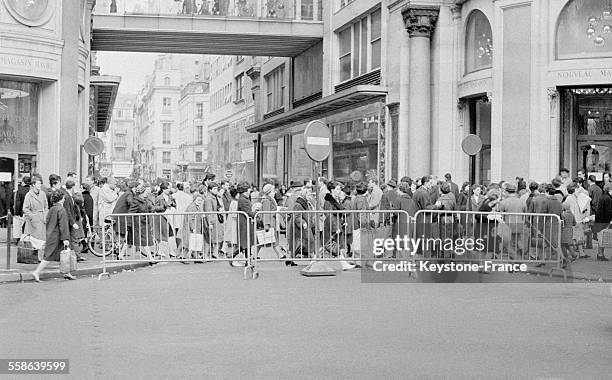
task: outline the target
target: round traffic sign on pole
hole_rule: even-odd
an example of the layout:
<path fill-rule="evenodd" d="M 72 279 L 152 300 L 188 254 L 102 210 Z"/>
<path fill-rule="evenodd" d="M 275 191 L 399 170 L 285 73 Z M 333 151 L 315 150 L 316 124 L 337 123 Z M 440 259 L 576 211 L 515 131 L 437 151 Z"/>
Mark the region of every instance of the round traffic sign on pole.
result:
<path fill-rule="evenodd" d="M 479 153 L 482 148 L 482 142 L 481 138 L 477 135 L 473 134 L 468 134 L 463 140 L 461 145 L 463 152 L 470 156 L 473 156 Z"/>
<path fill-rule="evenodd" d="M 233 171 L 231 170 L 226 170 L 225 174 L 225 178 L 227 179 L 231 179 L 233 176 Z"/>
<path fill-rule="evenodd" d="M 309 123 L 304 132 L 304 146 L 307 154 L 313 161 L 320 162 L 328 158 L 331 151 L 331 146 L 332 140 L 330 131 L 326 124 L 319 120 L 314 120 Z"/>
<path fill-rule="evenodd" d="M 102 139 L 99 138 L 94 136 L 89 136 L 85 141 L 83 145 L 83 147 L 85 151 L 88 155 L 94 156 L 98 156 L 99 155 L 104 151 L 105 145 Z"/>

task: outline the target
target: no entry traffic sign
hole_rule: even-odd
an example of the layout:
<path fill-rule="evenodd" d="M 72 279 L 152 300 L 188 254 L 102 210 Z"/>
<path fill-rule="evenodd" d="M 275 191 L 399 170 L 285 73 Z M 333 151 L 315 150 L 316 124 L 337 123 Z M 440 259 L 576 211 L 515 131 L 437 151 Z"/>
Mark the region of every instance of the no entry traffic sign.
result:
<path fill-rule="evenodd" d="M 89 155 L 93 156 L 97 156 L 101 154 L 104 150 L 105 149 L 105 145 L 103 141 L 99 138 L 94 136 L 91 136 L 86 139 L 83 145 L 85 152 Z"/>
<path fill-rule="evenodd" d="M 329 129 L 326 124 L 319 120 L 314 120 L 309 123 L 304 132 L 304 144 L 307 155 L 314 161 L 319 162 L 323 161 L 328 158 L 331 151 L 331 134 Z"/>

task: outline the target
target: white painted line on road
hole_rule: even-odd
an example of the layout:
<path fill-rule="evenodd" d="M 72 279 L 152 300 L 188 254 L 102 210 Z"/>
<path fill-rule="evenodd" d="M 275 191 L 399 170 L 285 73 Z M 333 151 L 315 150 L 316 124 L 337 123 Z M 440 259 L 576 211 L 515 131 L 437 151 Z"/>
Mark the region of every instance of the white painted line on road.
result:
<path fill-rule="evenodd" d="M 329 138 L 321 137 L 308 137 L 307 140 L 307 144 L 310 145 L 317 145 L 328 146 L 330 145 Z"/>

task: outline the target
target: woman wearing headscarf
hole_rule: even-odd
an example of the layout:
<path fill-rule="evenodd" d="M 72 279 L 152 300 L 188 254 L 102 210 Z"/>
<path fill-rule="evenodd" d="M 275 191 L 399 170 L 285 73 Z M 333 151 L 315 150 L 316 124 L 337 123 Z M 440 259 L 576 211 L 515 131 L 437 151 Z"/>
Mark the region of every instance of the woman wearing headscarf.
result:
<path fill-rule="evenodd" d="M 153 233 L 155 238 L 159 244 L 159 253 L 162 257 L 169 256 L 172 250 L 169 243 L 169 237 L 175 236 L 174 235 L 173 229 L 164 215 L 156 215 L 152 217 Z M 176 207 L 176 201 L 170 195 L 171 191 L 168 182 L 163 182 L 160 187 L 157 197 L 155 199 L 152 212 L 163 214 L 170 211 Z"/>
<path fill-rule="evenodd" d="M 345 221 L 347 224 L 344 235 L 341 239 L 341 243 L 346 249 L 346 256 L 349 257 L 352 255 L 351 248 L 353 229 L 353 220 L 354 214 L 350 213 L 346 213 L 345 217 Z M 353 188 L 349 185 L 345 185 L 342 189 L 343 194 L 341 204 L 343 210 L 354 210 Z"/>
<path fill-rule="evenodd" d="M 196 258 L 203 259 L 208 252 L 209 231 L 207 219 L 203 216 L 202 212 L 204 211 L 204 196 L 199 193 L 194 193 L 193 202 L 186 208 L 183 223 L 184 228 L 182 229 L 183 233 L 182 240 L 188 248 L 188 255 L 187 259 L 192 258 L 194 254 Z M 191 234 L 202 235 L 202 247 L 196 246 L 200 244 L 189 238 L 193 235 Z"/>
<path fill-rule="evenodd" d="M 36 282 L 40 282 L 40 272 L 52 261 L 59 262 L 61 251 L 70 247 L 70 233 L 67 213 L 64 207 L 64 194 L 59 191 L 54 191 L 51 195 L 52 206 L 47 215 L 46 222 L 46 242 L 43 259 L 32 274 Z M 64 279 L 74 280 L 75 278 L 70 272 L 64 275 Z"/>
<path fill-rule="evenodd" d="M 238 235 L 238 216 L 237 212 L 238 208 L 238 198 L 237 200 L 238 193 L 235 187 L 231 187 L 228 192 L 230 197 L 229 208 L 228 207 L 227 219 L 224 224 L 224 238 L 227 244 L 228 252 L 226 255 L 230 254 L 229 252 L 231 251 L 231 257 L 235 257 L 238 253 L 238 248 L 237 246 L 239 238 Z M 234 262 L 230 262 L 230 266 L 234 266 Z"/>
<path fill-rule="evenodd" d="M 222 253 L 221 251 L 223 244 L 223 223 L 224 221 L 223 214 L 206 214 L 209 228 L 210 254 L 212 258 L 216 258 Z M 222 202 L 218 198 L 219 187 L 217 183 L 210 180 L 207 184 L 208 191 L 204 198 L 204 212 L 218 212 L 223 210 Z"/>
<path fill-rule="evenodd" d="M 255 233 L 252 223 L 250 223 L 248 218 L 244 214 L 248 215 L 251 219 L 255 217 L 255 215 L 249 195 L 251 187 L 248 182 L 242 181 L 237 186 L 237 192 L 239 195 L 237 206 L 237 211 L 241 213 L 238 216 L 238 243 L 239 251 L 243 253 L 246 259 L 248 256 L 249 249 L 254 245 Z"/>
<path fill-rule="evenodd" d="M 323 237 L 323 248 L 331 248 L 330 253 L 335 256 L 339 255 L 340 249 L 345 249 L 345 245 L 341 244 L 346 240 L 342 238 L 343 233 L 346 229 L 345 220 L 345 215 L 339 212 L 343 210 L 341 203 L 342 184 L 334 181 L 330 181 L 326 183 L 327 191 L 324 197 L 324 203 L 323 208 L 326 212 L 324 214 L 325 216 L 322 233 Z"/>
<path fill-rule="evenodd" d="M 132 218 L 133 222 L 132 228 L 133 232 L 132 241 L 128 241 L 128 244 L 136 247 L 140 247 L 141 252 L 151 259 L 151 252 L 150 247 L 154 245 L 151 230 L 152 227 L 148 216 L 144 215 L 136 215 Z M 134 190 L 135 195 L 130 206 L 129 213 L 132 214 L 137 214 L 150 213 L 152 209 L 152 205 L 148 199 L 150 188 L 148 185 L 140 184 Z"/>
<path fill-rule="evenodd" d="M 409 229 L 410 224 L 406 214 L 411 217 L 414 217 L 418 209 L 416 203 L 409 194 L 411 191 L 411 185 L 406 182 L 401 182 L 398 186 L 398 196 L 394 205 L 394 209 L 407 212 L 406 213 L 400 212 L 398 216 L 397 221 L 393 226 L 393 232 L 392 237 L 399 236 L 403 239 L 404 236 L 411 236 Z"/>
<path fill-rule="evenodd" d="M 261 193 L 262 199 L 261 203 L 262 207 L 261 211 L 269 213 L 263 214 L 262 220 L 265 232 L 269 232 L 272 228 L 274 230 L 275 240 L 273 247 L 274 251 L 279 245 L 279 231 L 277 221 L 277 214 L 271 212 L 278 212 L 278 204 L 275 196 L 276 192 L 275 186 L 272 184 L 265 184 Z M 284 248 L 280 247 L 282 252 L 281 256 L 285 256 L 286 252 Z"/>

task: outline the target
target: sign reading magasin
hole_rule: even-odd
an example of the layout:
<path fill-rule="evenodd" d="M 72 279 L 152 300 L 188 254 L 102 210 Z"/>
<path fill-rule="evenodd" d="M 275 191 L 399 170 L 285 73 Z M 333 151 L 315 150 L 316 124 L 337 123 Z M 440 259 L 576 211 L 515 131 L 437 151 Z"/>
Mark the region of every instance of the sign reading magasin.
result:
<path fill-rule="evenodd" d="M 0 72 L 5 74 L 26 75 L 37 77 L 48 78 L 57 79 L 57 66 L 56 62 L 52 60 L 30 57 L 6 54 L 0 54 Z"/>

